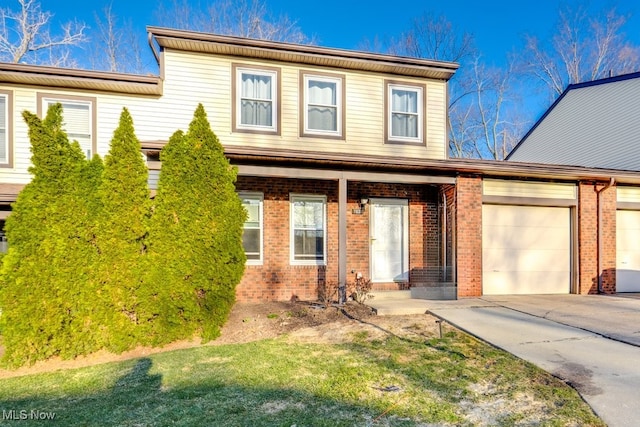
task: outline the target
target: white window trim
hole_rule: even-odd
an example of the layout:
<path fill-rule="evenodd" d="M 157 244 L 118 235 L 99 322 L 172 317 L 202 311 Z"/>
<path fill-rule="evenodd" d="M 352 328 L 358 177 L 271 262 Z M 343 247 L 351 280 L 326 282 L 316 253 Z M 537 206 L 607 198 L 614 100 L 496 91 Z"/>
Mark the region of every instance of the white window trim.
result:
<path fill-rule="evenodd" d="M 342 78 L 309 74 L 305 74 L 304 77 L 303 88 L 304 108 L 303 112 L 304 116 L 304 133 L 323 136 L 342 136 L 342 129 L 343 107 L 342 103 L 343 95 Z M 309 113 L 309 98 L 308 94 L 310 81 L 316 81 L 327 82 L 336 84 L 336 131 L 329 131 L 310 128 L 308 123 Z M 332 104 L 331 107 L 335 107 Z"/>
<path fill-rule="evenodd" d="M 387 88 L 387 103 L 388 117 L 386 118 L 388 131 L 387 140 L 393 142 L 423 143 L 424 127 L 424 91 L 423 87 L 419 86 L 405 85 L 393 83 L 388 83 Z M 392 94 L 394 89 L 399 90 L 416 92 L 418 94 L 417 105 L 417 115 L 418 137 L 405 137 L 393 135 L 392 119 L 394 111 L 392 109 Z M 410 114 L 408 113 L 400 112 L 403 114 Z"/>
<path fill-rule="evenodd" d="M 5 102 L 4 121 L 5 125 L 3 130 L 5 135 L 5 149 L 6 157 L 5 161 L 0 161 L 0 166 L 7 167 L 11 165 L 11 143 L 12 139 L 11 137 L 12 125 L 11 121 L 12 115 L 10 112 L 13 107 L 12 104 L 12 98 L 9 93 L 0 92 L 0 98 L 4 98 Z"/>
<path fill-rule="evenodd" d="M 95 125 L 93 122 L 94 110 L 94 102 L 90 100 L 69 99 L 64 97 L 59 98 L 50 96 L 42 96 L 42 116 L 45 117 L 47 113 L 50 104 L 59 103 L 63 105 L 63 125 L 64 123 L 64 104 L 71 104 L 87 106 L 89 107 L 88 115 L 88 119 L 90 147 L 90 154 L 86 158 L 91 159 L 96 154 L 94 145 L 95 135 L 93 134 Z M 70 142 L 75 140 L 71 135 L 69 138 Z M 87 151 L 83 153 L 87 156 Z"/>
<path fill-rule="evenodd" d="M 259 259 L 246 259 L 246 265 L 263 265 L 264 255 L 264 224 L 263 217 L 264 197 L 263 193 L 253 192 L 240 192 L 238 196 L 242 199 L 251 199 L 259 201 L 259 222 L 260 240 Z M 244 231 L 244 224 L 243 229 Z"/>
<path fill-rule="evenodd" d="M 278 72 L 274 70 L 266 70 L 257 68 L 237 67 L 235 79 L 236 83 L 236 105 L 234 106 L 236 114 L 236 128 L 240 130 L 266 131 L 271 132 L 277 132 L 278 116 Z M 242 77 L 243 73 L 253 74 L 265 76 L 269 76 L 272 80 L 272 91 L 271 95 L 272 109 L 272 125 L 268 126 L 244 124 L 242 122 L 242 112 L 241 108 L 242 102 Z"/>
<path fill-rule="evenodd" d="M 290 202 L 290 261 L 291 265 L 327 265 L 327 199 L 325 195 L 299 194 L 291 193 L 289 198 Z M 293 211 L 295 202 L 300 200 L 317 201 L 321 201 L 323 204 L 323 260 L 295 260 L 295 241 L 294 216 Z"/>

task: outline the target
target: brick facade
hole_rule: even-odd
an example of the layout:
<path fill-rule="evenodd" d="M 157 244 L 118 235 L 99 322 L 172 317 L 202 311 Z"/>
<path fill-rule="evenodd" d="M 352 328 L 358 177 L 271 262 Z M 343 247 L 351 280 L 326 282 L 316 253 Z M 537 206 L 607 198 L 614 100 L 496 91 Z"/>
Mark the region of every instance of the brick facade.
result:
<path fill-rule="evenodd" d="M 459 176 L 457 181 L 456 192 L 456 237 L 458 297 L 482 296 L 482 179 L 478 177 Z"/>
<path fill-rule="evenodd" d="M 456 185 L 431 186 L 427 185 L 378 183 L 349 181 L 347 188 L 347 242 L 346 267 L 347 281 L 353 281 L 357 272 L 370 277 L 370 204 L 366 205 L 362 213 L 357 213 L 361 199 L 391 198 L 408 200 L 409 213 L 409 286 L 427 286 L 457 279 L 458 297 L 482 296 L 482 178 L 477 176 L 459 176 Z M 250 177 L 243 176 L 238 179 L 237 190 L 263 193 L 264 242 L 263 265 L 248 265 L 237 291 L 237 301 L 252 302 L 298 298 L 304 300 L 317 300 L 319 283 L 338 283 L 338 182 L 334 180 L 316 180 Z M 602 288 L 605 293 L 615 293 L 616 239 L 616 187 L 606 188 L 606 183 L 582 182 L 578 185 L 577 231 L 578 280 L 576 292 L 582 294 L 598 293 L 598 196 L 601 204 L 601 238 Z M 290 193 L 321 195 L 327 197 L 327 265 L 292 265 L 290 258 Z M 374 290 L 399 290 L 408 284 L 402 283 L 374 283 Z"/>
<path fill-rule="evenodd" d="M 616 245 L 616 191 L 615 187 L 606 188 L 607 183 L 581 182 L 578 187 L 579 200 L 578 205 L 578 253 L 579 275 L 577 294 L 593 294 L 598 293 L 598 251 L 601 250 L 602 284 L 602 292 L 607 293 L 615 293 Z M 599 221 L 598 196 L 601 204 L 600 213 L 601 217 L 600 222 L 602 229 L 600 235 L 602 241 L 598 245 L 598 225 Z"/>
<path fill-rule="evenodd" d="M 237 289 L 237 300 L 243 302 L 255 302 L 269 300 L 288 300 L 295 297 L 304 300 L 317 300 L 318 284 L 338 282 L 338 181 L 254 177 L 240 176 L 236 185 L 238 191 L 257 192 L 263 193 L 263 217 L 264 237 L 262 265 L 247 265 L 243 278 Z M 409 260 L 410 280 L 421 281 L 437 281 L 441 255 L 440 224 L 438 200 L 438 187 L 425 185 L 358 182 L 349 181 L 347 189 L 347 281 L 353 281 L 356 272 L 361 272 L 365 277 L 369 277 L 370 265 L 369 247 L 370 243 L 369 218 L 371 206 L 367 205 L 362 213 L 353 213 L 359 208 L 360 198 L 392 198 L 408 200 L 409 234 Z M 327 196 L 327 266 L 290 265 L 290 193 L 322 195 Z M 373 289 L 382 290 L 400 289 L 407 284 L 398 283 L 375 283 Z"/>

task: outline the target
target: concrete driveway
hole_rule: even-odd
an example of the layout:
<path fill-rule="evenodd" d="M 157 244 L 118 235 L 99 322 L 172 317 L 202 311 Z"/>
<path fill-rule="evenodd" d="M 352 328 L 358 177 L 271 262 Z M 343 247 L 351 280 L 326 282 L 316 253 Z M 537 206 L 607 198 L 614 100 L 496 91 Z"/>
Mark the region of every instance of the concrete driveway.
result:
<path fill-rule="evenodd" d="M 531 296 L 491 296 L 453 301 L 431 301 L 428 312 L 475 336 L 534 364 L 571 384 L 600 417 L 610 426 L 637 426 L 640 422 L 640 298 L 636 295 L 605 296 L 601 295 L 535 295 Z"/>

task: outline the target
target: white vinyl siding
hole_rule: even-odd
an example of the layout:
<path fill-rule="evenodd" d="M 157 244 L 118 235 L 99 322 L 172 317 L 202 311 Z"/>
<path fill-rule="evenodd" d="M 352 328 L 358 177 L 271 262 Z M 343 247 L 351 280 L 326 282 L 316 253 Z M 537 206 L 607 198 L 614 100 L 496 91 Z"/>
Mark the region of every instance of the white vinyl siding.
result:
<path fill-rule="evenodd" d="M 237 96 L 236 115 L 238 121 L 237 128 L 242 129 L 262 130 L 275 131 L 277 120 L 277 76 L 276 72 L 241 68 L 237 68 L 236 85 Z"/>
<path fill-rule="evenodd" d="M 260 193 L 240 193 L 240 197 L 243 206 L 247 212 L 247 218 L 244 224 L 243 241 L 243 245 L 247 259 L 247 264 L 262 264 L 263 256 L 263 195 Z"/>
<path fill-rule="evenodd" d="M 304 75 L 304 130 L 305 134 L 311 134 L 337 136 L 341 136 L 342 122 L 342 79 L 320 76 Z"/>
<path fill-rule="evenodd" d="M 424 121 L 423 100 L 423 89 L 420 87 L 392 84 L 388 84 L 388 133 L 387 138 L 389 141 L 402 142 L 412 142 L 423 143 L 423 125 Z"/>
<path fill-rule="evenodd" d="M 9 163 L 9 140 L 10 132 L 9 109 L 10 108 L 9 95 L 0 93 L 0 164 L 5 165 Z"/>
<path fill-rule="evenodd" d="M 573 200 L 577 198 L 577 188 L 575 184 L 565 183 L 538 182 L 532 181 L 483 179 L 483 195 L 488 196 L 518 197 L 541 198 Z"/>
<path fill-rule="evenodd" d="M 77 141 L 85 155 L 90 159 L 93 155 L 93 138 L 92 131 L 93 127 L 92 118 L 92 110 L 93 106 L 90 101 L 82 101 L 48 98 L 43 98 L 43 116 L 45 116 L 47 111 L 50 106 L 58 103 L 62 104 L 63 128 L 70 141 Z"/>
<path fill-rule="evenodd" d="M 160 172 L 160 170 L 149 170 L 148 173 L 148 185 L 150 190 L 157 190 L 158 188 L 158 184 Z"/>
<path fill-rule="evenodd" d="M 302 104 L 300 65 L 280 62 L 277 70 L 280 93 L 278 132 L 263 131 L 258 135 L 235 131 L 233 82 L 236 76 L 233 72 L 237 59 L 216 55 L 167 49 L 163 54 L 164 75 L 162 96 L 144 96 L 95 91 L 90 94 L 96 100 L 92 109 L 98 114 L 93 137 L 95 152 L 103 156 L 107 153 L 123 107 L 128 109 L 134 121 L 136 135 L 140 141 L 167 141 L 176 130 L 187 130 L 198 103 L 203 103 L 212 128 L 225 147 L 240 147 L 261 149 L 304 150 L 318 151 L 334 155 L 343 153 L 418 159 L 447 159 L 446 112 L 447 82 L 409 77 L 403 78 L 406 84 L 426 87 L 425 144 L 385 144 L 385 76 L 370 72 L 348 71 L 326 67 L 305 67 L 304 72 L 309 74 L 331 72 L 343 75 L 344 108 L 343 141 L 315 135 L 300 136 L 303 119 L 300 110 Z M 31 156 L 27 126 L 17 113 L 9 125 L 12 169 L 1 170 L 4 183 L 25 184 L 32 179 L 28 171 Z M 0 83 L 0 90 L 11 92 L 13 111 L 39 111 L 37 94 L 45 91 L 48 98 L 64 100 L 86 96 L 89 91 L 48 87 L 47 88 L 13 84 L 9 86 Z M 260 70 L 269 68 L 274 62 L 267 63 L 258 60 L 243 60 L 243 67 Z"/>
<path fill-rule="evenodd" d="M 617 186 L 616 188 L 617 202 L 628 203 L 640 203 L 640 187 L 621 186 Z"/>
<path fill-rule="evenodd" d="M 184 130 L 190 121 L 183 116 L 193 113 L 198 101 L 203 102 L 213 129 L 225 146 L 246 148 L 319 151 L 334 154 L 341 153 L 401 157 L 412 159 L 447 159 L 446 109 L 447 91 L 447 82 L 409 77 L 402 79 L 407 86 L 425 87 L 426 106 L 423 144 L 384 144 L 385 128 L 386 76 L 370 72 L 350 71 L 325 67 L 305 67 L 303 71 L 297 64 L 278 63 L 277 72 L 279 76 L 279 116 L 277 132 L 260 131 L 260 137 L 242 132 L 235 132 L 237 120 L 235 109 L 231 107 L 235 92 L 229 84 L 230 79 L 235 82 L 236 68 L 257 69 L 268 69 L 265 62 L 245 60 L 240 64 L 233 58 L 194 53 L 167 51 L 165 55 L 165 77 L 162 104 L 171 109 L 172 115 L 169 121 L 157 125 L 167 128 L 173 122 L 187 122 L 179 128 Z M 344 75 L 344 143 L 336 143 L 335 138 L 328 138 L 323 135 L 300 135 L 304 130 L 304 116 L 301 110 L 304 106 L 302 72 L 306 74 L 317 75 L 332 73 Z M 136 132 L 140 128 L 136 120 Z M 167 136 L 172 133 L 166 129 Z"/>
<path fill-rule="evenodd" d="M 292 264 L 301 264 L 324 265 L 326 262 L 326 198 L 323 196 L 299 195 L 290 195 L 291 209 L 291 260 Z"/>

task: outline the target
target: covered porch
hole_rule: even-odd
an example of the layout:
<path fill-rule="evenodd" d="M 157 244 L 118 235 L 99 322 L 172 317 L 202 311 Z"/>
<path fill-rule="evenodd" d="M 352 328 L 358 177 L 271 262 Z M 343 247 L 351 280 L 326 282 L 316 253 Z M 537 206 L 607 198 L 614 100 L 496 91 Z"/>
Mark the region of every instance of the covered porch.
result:
<path fill-rule="evenodd" d="M 345 288 L 359 276 L 371 281 L 372 289 L 377 292 L 406 290 L 415 299 L 456 299 L 455 203 L 456 177 L 427 171 L 416 172 L 391 164 L 370 164 L 346 165 L 342 162 L 318 161 L 293 162 L 289 159 L 269 159 L 257 156 L 239 158 L 231 155 L 231 160 L 238 168 L 238 191 L 262 193 L 264 200 L 264 255 L 259 265 L 249 265 L 238 290 L 239 300 L 291 299 L 317 299 L 318 289 L 327 284 L 336 284 L 339 290 L 338 300 L 343 301 L 349 297 Z M 326 198 L 326 230 L 315 244 L 321 261 L 314 265 L 297 265 L 290 256 L 296 243 L 292 198 L 307 194 Z"/>

